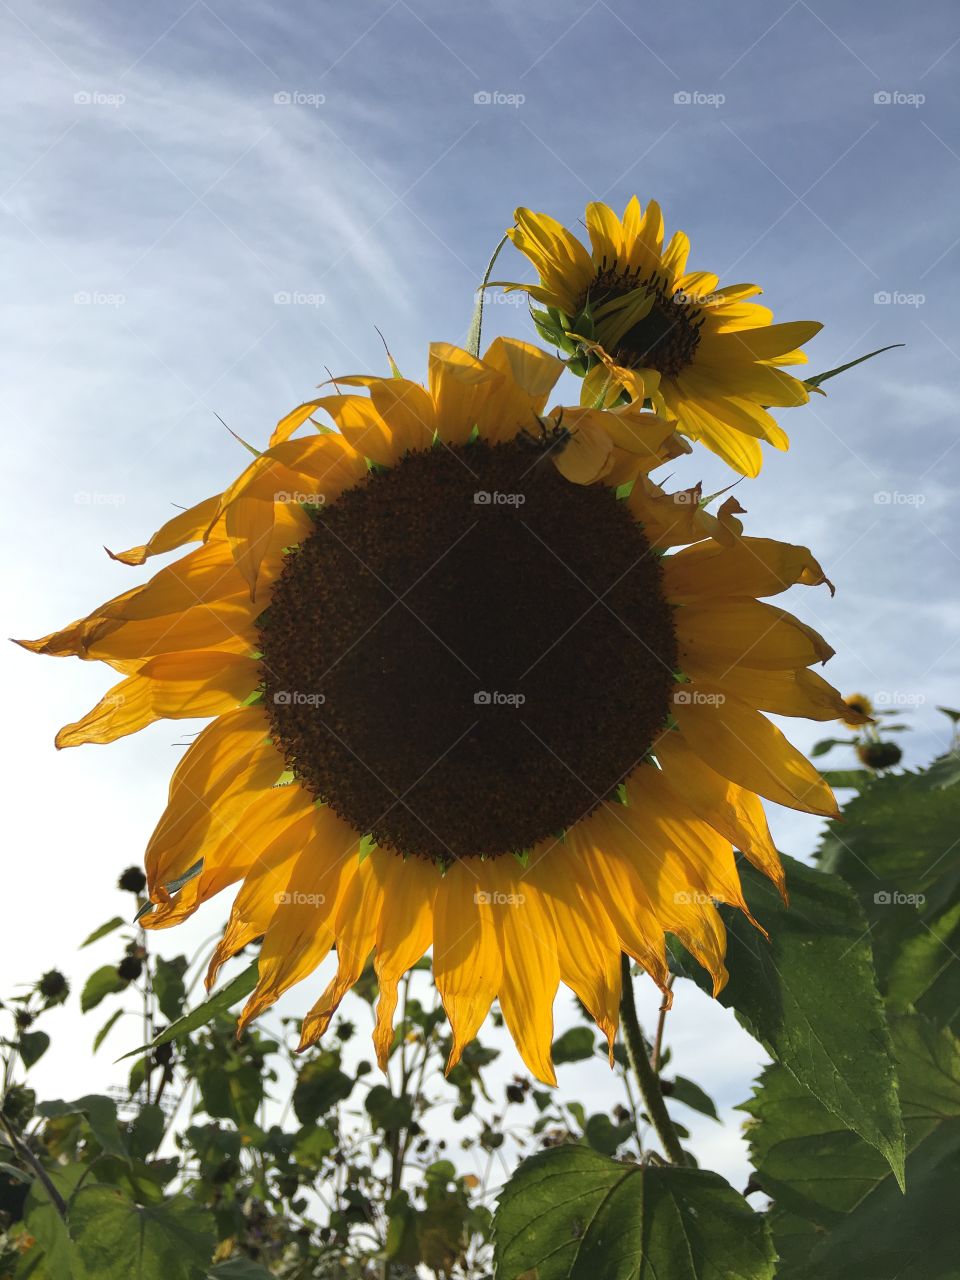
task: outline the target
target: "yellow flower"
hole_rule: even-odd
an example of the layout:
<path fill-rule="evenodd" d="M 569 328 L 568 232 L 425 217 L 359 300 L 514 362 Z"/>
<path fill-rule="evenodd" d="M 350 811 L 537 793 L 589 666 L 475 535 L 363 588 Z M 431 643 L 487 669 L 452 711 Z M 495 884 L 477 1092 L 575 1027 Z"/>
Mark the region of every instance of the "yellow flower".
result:
<path fill-rule="evenodd" d="M 515 246 L 529 258 L 540 277 L 537 285 L 500 281 L 507 289 L 521 289 L 548 309 L 533 314 L 542 336 L 574 355 L 573 370 L 586 375 L 582 397 L 590 404 L 625 393 L 633 399 L 647 399 L 678 422 L 681 433 L 700 441 L 741 474 L 756 477 L 762 465 L 761 440 L 786 450 L 789 439 L 767 410 L 768 406 L 795 406 L 808 402 L 808 387 L 778 367 L 807 362 L 800 348 L 820 330 L 821 324 L 807 321 L 773 324 L 770 310 L 748 300 L 762 291 L 752 283 L 721 286 L 715 273 L 687 270 L 689 239 L 680 231 L 663 247 L 664 227 L 660 206 L 652 200 L 644 211 L 634 196 L 620 219 L 606 204 L 595 202 L 585 208 L 591 251 L 553 217 L 524 208 L 515 210 L 516 226 L 507 232 Z"/>
<path fill-rule="evenodd" d="M 870 700 L 866 695 L 859 693 L 855 693 L 848 696 L 845 700 L 846 704 L 855 711 L 860 713 L 866 718 L 871 718 L 874 714 L 874 709 Z"/>
<path fill-rule="evenodd" d="M 58 746 L 110 742 L 162 718 L 213 717 L 174 768 L 167 805 L 146 850 L 151 930 L 178 924 L 219 891 L 240 885 L 208 978 L 244 946 L 261 937 L 258 984 L 240 1018 L 243 1026 L 336 951 L 336 974 L 302 1023 L 302 1045 L 316 1041 L 373 953 L 380 992 L 374 1039 L 380 1063 L 387 1062 L 400 977 L 428 951 L 452 1032 L 451 1067 L 497 1000 L 528 1069 L 551 1083 L 552 1005 L 561 980 L 582 1000 L 612 1043 L 618 1020 L 621 950 L 667 991 L 666 931 L 676 934 L 722 987 L 726 977 L 720 901 L 744 908 L 733 846 L 783 888 L 783 876 L 759 796 L 811 813 L 836 813 L 830 787 L 763 714 L 862 720 L 811 667 L 832 653 L 819 635 L 761 597 L 827 580 L 807 549 L 743 535 L 735 499 L 709 515 L 697 489 L 668 495 L 646 473 L 674 448 L 669 424 L 631 404 L 613 412 L 572 407 L 542 415 L 562 363 L 534 347 L 498 338 L 481 361 L 444 343 L 431 347 L 428 387 L 400 378 L 345 377 L 342 390 L 303 405 L 281 421 L 269 445 L 225 491 L 178 515 L 145 544 L 114 557 L 129 564 L 197 543 L 161 571 L 56 634 L 24 644 L 34 652 L 104 661 L 122 677 L 90 713 L 59 731 Z M 337 426 L 292 434 L 324 411 Z"/>

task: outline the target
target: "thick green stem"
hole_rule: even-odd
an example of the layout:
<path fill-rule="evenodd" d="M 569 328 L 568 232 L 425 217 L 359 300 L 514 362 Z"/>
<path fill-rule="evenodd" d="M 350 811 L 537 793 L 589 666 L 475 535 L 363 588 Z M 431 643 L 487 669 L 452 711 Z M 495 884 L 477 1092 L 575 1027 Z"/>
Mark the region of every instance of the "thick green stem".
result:
<path fill-rule="evenodd" d="M 628 1055 L 648 1114 L 668 1158 L 674 1164 L 685 1165 L 687 1161 L 675 1129 L 666 1108 L 657 1073 L 653 1070 L 638 1021 L 631 974 L 629 957 L 624 954 L 621 958 L 622 977 L 621 1018 Z"/>

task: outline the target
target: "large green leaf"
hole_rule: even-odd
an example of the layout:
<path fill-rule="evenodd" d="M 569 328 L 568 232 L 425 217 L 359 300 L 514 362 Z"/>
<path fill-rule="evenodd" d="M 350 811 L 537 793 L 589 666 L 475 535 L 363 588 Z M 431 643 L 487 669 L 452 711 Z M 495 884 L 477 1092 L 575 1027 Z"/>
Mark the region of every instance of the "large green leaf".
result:
<path fill-rule="evenodd" d="M 38 1104 L 37 1113 L 48 1119 L 57 1118 L 68 1115 L 79 1114 L 85 1117 L 92 1133 L 104 1152 L 125 1161 L 130 1157 L 118 1125 L 115 1102 L 111 1098 L 100 1095 L 88 1095 L 71 1102 L 54 1100 Z"/>
<path fill-rule="evenodd" d="M 156 1204 L 138 1206 L 119 1188 L 91 1185 L 77 1192 L 70 1206 L 69 1227 L 79 1265 L 77 1280 L 199 1280 L 206 1276 L 216 1239 L 212 1215 L 199 1204 L 182 1196 L 174 1196 Z"/>
<path fill-rule="evenodd" d="M 253 961 L 248 967 L 207 1000 L 170 1025 L 151 1042 L 122 1055 L 120 1060 L 148 1052 L 211 1022 L 219 1013 L 225 1012 L 252 991 L 258 979 L 258 961 Z"/>
<path fill-rule="evenodd" d="M 855 798 L 845 807 L 842 821 L 830 824 L 818 854 L 821 866 L 842 876 L 858 892 L 869 926 L 882 991 L 895 984 L 900 1005 L 907 990 L 916 1004 L 928 997 L 922 1008 L 934 1016 L 956 1014 L 956 999 L 951 1004 L 950 993 L 960 986 L 960 963 L 957 959 L 956 907 L 960 900 L 960 860 L 954 855 L 960 825 L 960 788 L 956 754 L 941 757 L 928 771 L 879 777 L 864 794 Z"/>
<path fill-rule="evenodd" d="M 855 1244 L 858 1232 L 869 1233 L 875 1229 L 873 1203 L 888 1204 L 891 1212 L 909 1217 L 916 1212 L 918 1198 L 930 1192 L 912 1182 L 910 1169 L 925 1168 L 926 1157 L 916 1155 L 930 1142 L 940 1151 L 936 1131 L 945 1126 L 952 1131 L 960 1114 L 960 1044 L 949 1030 L 936 1028 L 929 1020 L 915 1014 L 893 1020 L 892 1032 L 900 1079 L 900 1090 L 909 1151 L 906 1196 L 900 1190 L 881 1155 L 853 1133 L 839 1126 L 835 1118 L 781 1066 L 766 1068 L 752 1098 L 744 1107 L 754 1118 L 748 1129 L 755 1183 L 775 1201 L 775 1236 L 784 1258 L 798 1268 L 796 1276 L 819 1275 L 817 1269 L 804 1270 L 824 1232 L 841 1232 L 857 1257 L 867 1245 L 865 1240 Z M 953 1231 L 945 1222 L 940 1230 Z"/>
<path fill-rule="evenodd" d="M 899 1178 L 903 1176 L 904 1148 L 890 1038 L 876 985 L 868 929 L 853 892 L 842 880 L 785 857 L 790 904 L 786 907 L 769 881 L 742 862 L 741 875 L 750 909 L 769 934 L 769 940 L 739 911 L 723 910 L 729 938 L 727 961 L 731 980 L 718 997 L 769 1052 L 843 1124 L 881 1152 Z M 709 978 L 680 950 L 680 970 L 709 990 Z"/>
<path fill-rule="evenodd" d="M 909 1156 L 906 1163 L 908 1192 L 904 1198 L 892 1177 L 885 1180 L 829 1233 L 814 1232 L 802 1237 L 793 1232 L 781 1250 L 785 1256 L 789 1247 L 790 1262 L 779 1269 L 777 1280 L 956 1280 L 960 1275 L 957 1239 L 957 1189 L 960 1184 L 960 1120 L 940 1124 Z"/>
<path fill-rule="evenodd" d="M 514 1280 L 529 1273 L 542 1280 L 710 1280 L 769 1280 L 774 1274 L 774 1253 L 766 1222 L 717 1174 L 690 1168 L 619 1163 L 578 1144 L 544 1150 L 524 1161 L 501 1192 L 494 1223 L 498 1280 Z"/>

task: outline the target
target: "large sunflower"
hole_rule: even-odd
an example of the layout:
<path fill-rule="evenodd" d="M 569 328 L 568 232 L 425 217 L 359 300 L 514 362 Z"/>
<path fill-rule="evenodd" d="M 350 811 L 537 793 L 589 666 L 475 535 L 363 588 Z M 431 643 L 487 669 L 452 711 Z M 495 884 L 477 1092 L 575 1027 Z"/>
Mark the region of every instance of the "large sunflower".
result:
<path fill-rule="evenodd" d="M 694 490 L 668 496 L 645 473 L 673 449 L 669 424 L 631 404 L 615 412 L 573 408 L 541 416 L 561 362 L 527 344 L 497 340 L 481 361 L 452 346 L 432 346 L 428 389 L 401 378 L 343 378 L 368 392 L 328 394 L 285 417 L 268 447 L 226 491 L 175 517 L 146 544 L 115 557 L 131 565 L 195 541 L 198 547 L 63 631 L 26 645 L 31 651 L 105 661 L 123 677 L 90 713 L 59 732 L 58 746 L 110 742 L 161 718 L 212 717 L 174 769 L 168 803 L 145 852 L 154 929 L 176 924 L 229 884 L 241 885 L 209 972 L 260 936 L 259 982 L 240 1018 L 245 1025 L 337 949 L 337 974 L 303 1022 L 302 1045 L 316 1041 L 373 952 L 380 989 L 375 1044 L 382 1064 L 390 1051 L 399 978 L 432 946 L 434 978 L 452 1027 L 452 1066 L 496 999 L 529 1070 L 551 1083 L 552 1006 L 561 979 L 583 1002 L 612 1042 L 617 1027 L 621 952 L 629 953 L 666 992 L 665 932 L 676 934 L 722 987 L 726 938 L 716 903 L 744 906 L 732 845 L 783 888 L 783 875 L 758 796 L 819 815 L 836 813 L 824 780 L 761 713 L 862 721 L 810 667 L 832 653 L 817 633 L 759 597 L 827 580 L 805 548 L 744 536 L 733 499 L 711 516 Z M 291 434 L 325 410 L 338 428 Z"/>
<path fill-rule="evenodd" d="M 664 249 L 663 214 L 654 200 L 643 210 L 634 196 L 620 219 L 606 204 L 595 202 L 585 207 L 591 250 L 552 217 L 523 208 L 515 210 L 516 225 L 506 233 L 533 264 L 540 278 L 537 284 L 501 282 L 506 289 L 522 289 L 548 309 L 534 314 L 541 334 L 576 356 L 573 367 L 585 374 L 584 403 L 595 404 L 605 395 L 649 399 L 678 422 L 680 431 L 707 446 L 743 475 L 756 476 L 762 466 L 761 440 L 786 450 L 789 439 L 767 410 L 768 406 L 795 406 L 808 402 L 808 387 L 776 366 L 805 364 L 807 357 L 799 348 L 820 330 L 821 324 L 809 321 L 772 324 L 772 311 L 748 300 L 762 292 L 755 284 L 720 285 L 717 274 L 687 270 L 689 239 L 677 231 Z"/>

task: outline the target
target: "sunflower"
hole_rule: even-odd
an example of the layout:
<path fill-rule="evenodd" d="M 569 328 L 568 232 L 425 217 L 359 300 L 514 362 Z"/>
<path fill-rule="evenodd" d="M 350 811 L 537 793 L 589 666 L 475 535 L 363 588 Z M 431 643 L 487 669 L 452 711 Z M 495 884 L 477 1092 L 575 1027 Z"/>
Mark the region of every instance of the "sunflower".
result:
<path fill-rule="evenodd" d="M 431 948 L 436 986 L 451 1024 L 451 1068 L 496 999 L 528 1069 L 551 1083 L 552 1006 L 560 981 L 573 990 L 614 1043 L 624 951 L 667 993 L 666 931 L 676 935 L 722 987 L 726 938 L 717 903 L 745 909 L 733 845 L 783 889 L 783 875 L 758 797 L 821 815 L 837 812 L 829 786 L 762 713 L 862 721 L 811 667 L 832 654 L 821 636 L 762 598 L 827 579 L 806 548 L 744 535 L 735 499 L 708 514 L 698 488 L 668 495 L 647 473 L 673 451 L 671 424 L 631 403 L 612 412 L 574 407 L 543 413 L 562 362 L 527 344 L 498 339 L 480 360 L 443 343 L 431 347 L 427 388 L 402 378 L 353 377 L 284 418 L 267 447 L 229 488 L 174 518 L 146 543 L 114 557 L 128 564 L 197 543 L 150 579 L 27 649 L 106 662 L 122 677 L 94 709 L 58 733 L 58 746 L 110 742 L 162 718 L 212 717 L 174 768 L 167 805 L 145 851 L 151 930 L 175 925 L 228 885 L 240 886 L 208 976 L 259 937 L 259 981 L 239 1019 L 243 1027 L 336 950 L 337 972 L 302 1024 L 302 1047 L 316 1041 L 372 956 L 380 989 L 374 1040 L 381 1065 L 390 1054 L 399 979 Z"/>
<path fill-rule="evenodd" d="M 507 290 L 524 290 L 547 308 L 533 313 L 541 335 L 575 356 L 571 366 L 585 377 L 583 401 L 591 404 L 622 395 L 651 402 L 676 420 L 683 435 L 700 441 L 742 475 L 757 476 L 762 465 L 761 440 L 786 450 L 789 439 L 767 410 L 767 406 L 795 406 L 808 402 L 808 387 L 776 366 L 805 364 L 807 357 L 799 348 L 821 329 L 820 323 L 807 321 L 773 324 L 771 310 L 747 300 L 762 292 L 755 284 L 720 285 L 717 274 L 687 271 L 689 239 L 677 231 L 664 249 L 663 214 L 654 200 L 644 210 L 633 196 L 621 220 L 605 203 L 591 202 L 585 210 L 591 250 L 552 217 L 520 207 L 515 213 L 516 225 L 507 232 L 514 245 L 530 259 L 540 276 L 537 285 L 499 281 Z"/>

